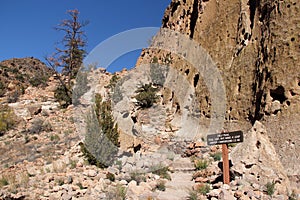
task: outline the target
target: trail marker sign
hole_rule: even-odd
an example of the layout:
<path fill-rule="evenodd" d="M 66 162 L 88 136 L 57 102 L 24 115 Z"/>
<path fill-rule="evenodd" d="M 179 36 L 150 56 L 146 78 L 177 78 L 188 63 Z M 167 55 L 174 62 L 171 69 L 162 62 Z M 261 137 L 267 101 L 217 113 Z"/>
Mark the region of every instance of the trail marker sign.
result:
<path fill-rule="evenodd" d="M 229 184 L 230 182 L 229 166 L 228 149 L 228 144 L 231 143 L 238 143 L 243 142 L 243 132 L 241 131 L 236 131 L 232 132 L 226 132 L 215 134 L 207 135 L 207 141 L 208 145 L 217 145 L 222 144 L 222 149 L 223 169 L 223 180 L 224 184 Z"/>
<path fill-rule="evenodd" d="M 222 133 L 207 135 L 207 141 L 208 145 L 229 144 L 227 143 L 238 143 L 243 142 L 243 132 L 241 131 L 236 131 L 232 132 Z"/>

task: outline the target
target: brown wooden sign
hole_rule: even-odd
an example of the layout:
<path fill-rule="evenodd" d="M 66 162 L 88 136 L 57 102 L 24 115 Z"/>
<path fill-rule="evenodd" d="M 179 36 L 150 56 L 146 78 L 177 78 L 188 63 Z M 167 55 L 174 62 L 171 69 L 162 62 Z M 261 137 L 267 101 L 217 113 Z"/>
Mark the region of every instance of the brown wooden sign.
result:
<path fill-rule="evenodd" d="M 243 132 L 241 131 L 235 131 L 233 132 L 227 132 L 216 134 L 212 134 L 207 136 L 207 141 L 208 145 L 215 145 L 222 144 L 222 150 L 223 170 L 223 180 L 224 184 L 229 184 L 230 182 L 229 166 L 228 149 L 228 144 L 231 143 L 236 143 L 243 142 Z"/>
<path fill-rule="evenodd" d="M 208 145 L 229 144 L 227 143 L 238 143 L 243 142 L 243 132 L 241 131 L 236 131 L 232 132 L 229 132 L 214 134 L 207 135 L 207 141 Z"/>

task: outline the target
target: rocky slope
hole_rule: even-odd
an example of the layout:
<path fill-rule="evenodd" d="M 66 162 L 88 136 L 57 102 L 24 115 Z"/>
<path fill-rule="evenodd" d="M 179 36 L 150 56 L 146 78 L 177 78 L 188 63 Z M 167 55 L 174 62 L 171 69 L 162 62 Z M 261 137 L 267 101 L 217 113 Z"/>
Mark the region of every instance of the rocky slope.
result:
<path fill-rule="evenodd" d="M 276 181 L 274 193 L 269 193 L 266 184 L 267 179 L 261 178 L 266 182 L 262 183 L 255 179 L 259 176 L 263 177 L 264 173 L 269 172 L 268 155 L 273 154 L 275 149 L 269 148 L 271 144 L 266 142 L 265 130 L 259 123 L 250 132 L 255 136 L 248 138 L 252 146 L 237 149 L 235 154 L 242 155 L 239 163 L 235 163 L 235 167 L 231 174 L 235 176 L 229 186 L 222 183 L 222 173 L 220 167 L 220 146 L 206 146 L 205 142 L 179 141 L 170 136 L 170 127 L 165 127 L 160 134 L 149 137 L 143 137 L 136 141 L 135 145 L 141 144 L 139 148 L 134 148 L 126 145 L 129 139 L 126 135 L 120 138 L 121 146 L 126 150 L 119 152 L 115 164 L 105 169 L 98 168 L 88 164 L 80 149 L 81 136 L 80 129 L 76 128 L 74 111 L 76 107 L 70 106 L 66 109 L 60 109 L 54 99 L 53 91 L 58 83 L 57 79 L 53 76 L 48 79 L 48 86 L 44 88 L 38 88 L 28 87 L 15 103 L 8 104 L 19 118 L 19 123 L 10 130 L 0 137 L 1 164 L 0 173 L 0 199 L 159 199 L 185 199 L 189 198 L 206 199 L 279 199 L 290 197 L 295 197 L 297 190 L 289 194 L 287 190 L 289 183 L 281 168 L 271 171 L 270 174 Z M 108 87 L 103 87 L 109 85 L 112 75 L 100 69 L 92 72 L 92 80 L 97 80 L 95 91 L 107 98 Z M 140 112 L 136 120 L 147 122 L 155 119 L 149 117 L 154 108 Z M 239 153 L 240 149 L 248 150 L 245 155 L 250 152 L 257 156 L 252 159 L 242 157 L 245 153 Z M 259 165 L 260 153 L 265 154 L 263 165 Z M 256 141 L 263 143 L 263 148 L 256 150 Z M 126 77 L 127 72 L 123 71 L 117 75 Z M 274 163 L 279 162 L 276 158 Z"/>
<path fill-rule="evenodd" d="M 296 1 L 275 1 L 265 0 L 261 1 L 249 0 L 218 1 L 214 0 L 205 1 L 199 0 L 173 0 L 167 9 L 163 18 L 162 28 L 180 32 L 199 44 L 209 54 L 221 73 L 223 82 L 226 89 L 226 117 L 225 128 L 229 130 L 241 129 L 245 131 L 249 130 L 253 123 L 257 120 L 261 121 L 266 127 L 268 136 L 283 166 L 291 180 L 299 183 L 300 144 L 298 130 L 300 126 L 299 119 L 300 84 L 299 63 L 300 53 L 299 49 L 300 15 L 300 4 Z M 199 79 L 195 85 L 196 94 L 199 101 L 200 116 L 202 120 L 211 118 L 211 96 L 203 80 L 194 66 L 187 62 L 181 56 L 170 54 L 162 50 L 144 49 L 136 65 L 151 62 L 154 58 L 161 64 L 165 64 L 166 57 L 170 59 L 169 63 L 192 83 Z M 154 44 L 161 39 L 157 38 Z"/>
<path fill-rule="evenodd" d="M 13 102 L 17 96 L 24 92 L 25 89 L 29 86 L 35 86 L 33 87 L 42 86 L 46 86 L 49 77 L 53 74 L 53 70 L 48 67 L 43 63 L 39 60 L 32 57 L 26 58 L 16 58 L 5 60 L 0 62 L 0 96 L 4 96 L 7 92 L 8 100 Z"/>
<path fill-rule="evenodd" d="M 225 129 L 230 130 L 242 129 L 245 135 L 245 142 L 229 147 L 232 164 L 230 184 L 223 184 L 220 158 L 221 146 L 206 146 L 205 137 L 197 138 L 192 135 L 195 127 L 205 132 L 214 113 L 212 109 L 212 95 L 201 74 L 192 62 L 186 62 L 183 56 L 176 55 L 160 49 L 144 49 L 137 63 L 138 67 L 132 71 L 117 73 L 121 77 L 112 96 L 109 86 L 112 76 L 103 69 L 91 71 L 88 77 L 91 88 L 79 100 L 84 102 L 82 111 L 90 105 L 93 99 L 93 93 L 99 93 L 106 99 L 112 98 L 115 107 L 113 111 L 119 126 L 121 146 L 114 164 L 105 170 L 89 164 L 81 152 L 80 145 L 85 132 L 84 119 L 78 117 L 78 105 L 60 109 L 54 98 L 54 90 L 58 83 L 56 76 L 50 76 L 43 87 L 33 87 L 29 77 L 49 74 L 42 63 L 33 58 L 9 60 L 1 63 L 1 77 L 5 90 L 1 104 L 7 104 L 14 112 L 17 123 L 0 138 L 0 199 L 172 199 L 299 199 L 299 135 L 297 131 L 299 127 L 300 75 L 297 70 L 299 55 L 299 3 L 295 1 L 275 1 L 265 0 L 259 1 L 173 0 L 164 15 L 162 27 L 179 32 L 202 46 L 212 59 L 192 55 L 193 60 L 208 67 L 217 66 L 226 90 Z M 150 80 L 165 84 L 157 91 L 158 101 L 151 108 L 141 109 L 136 106 L 135 91 L 141 83 Z M 24 91 L 13 101 L 6 101 L 19 84 L 24 85 Z M 166 43 L 173 44 L 176 40 L 163 41 L 163 37 L 157 36 L 153 41 L 153 46 Z M 140 67 L 143 63 L 150 64 L 151 69 Z M 25 68 L 32 70 L 32 66 L 41 66 L 35 70 L 21 71 Z M 181 46 L 194 47 L 187 42 Z M 23 73 L 23 79 L 16 76 Z M 170 65 L 171 67 L 162 66 L 158 64 Z"/>

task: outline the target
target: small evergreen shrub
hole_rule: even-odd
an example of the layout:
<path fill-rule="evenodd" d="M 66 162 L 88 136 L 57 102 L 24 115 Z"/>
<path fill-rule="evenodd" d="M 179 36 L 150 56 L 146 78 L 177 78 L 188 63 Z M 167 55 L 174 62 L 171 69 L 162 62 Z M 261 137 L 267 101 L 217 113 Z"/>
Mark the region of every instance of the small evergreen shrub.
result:
<path fill-rule="evenodd" d="M 118 75 L 114 74 L 113 74 L 112 78 L 111 78 L 109 83 L 106 87 L 105 85 L 105 88 L 110 88 L 111 89 L 115 88 L 115 87 L 117 83 L 120 78 Z"/>
<path fill-rule="evenodd" d="M 62 108 L 66 108 L 73 103 L 72 102 L 72 101 L 70 89 L 69 89 L 66 87 L 62 85 L 61 85 L 57 86 L 57 87 L 54 92 L 54 97 L 59 103 L 61 107 Z"/>
<path fill-rule="evenodd" d="M 106 178 L 113 182 L 115 181 L 115 175 L 112 173 L 109 172 L 106 174 Z"/>
<path fill-rule="evenodd" d="M 158 63 L 158 58 L 155 56 L 154 56 L 151 61 L 151 63 L 155 64 Z"/>
<path fill-rule="evenodd" d="M 143 109 L 145 108 L 149 108 L 155 103 L 156 103 L 159 97 L 155 94 L 158 92 L 159 88 L 155 87 L 154 87 L 152 83 L 148 83 L 150 84 L 144 84 L 138 88 L 138 89 L 134 92 L 138 94 L 134 96 L 137 101 L 136 105 Z"/>
<path fill-rule="evenodd" d="M 269 182 L 264 186 L 266 187 L 266 191 L 269 196 L 272 196 L 274 194 L 275 190 L 275 182 Z"/>
<path fill-rule="evenodd" d="M 112 113 L 111 102 L 109 101 L 103 101 L 102 103 L 102 98 L 100 94 L 96 94 L 95 96 L 96 114 L 99 124 L 103 132 L 106 136 L 114 145 L 119 147 L 119 137 L 118 126 L 115 122 L 113 118 Z"/>
<path fill-rule="evenodd" d="M 100 94 L 96 94 L 95 99 L 94 112 L 92 111 L 87 115 L 86 120 L 87 124 L 86 129 L 87 134 L 86 134 L 84 143 L 81 144 L 81 149 L 89 164 L 95 165 L 101 168 L 107 167 L 113 164 L 118 151 L 119 143 L 119 136 L 118 127 L 113 118 L 112 114 L 111 101 L 102 101 L 102 98 Z"/>
<path fill-rule="evenodd" d="M 45 76 L 38 76 L 34 77 L 30 79 L 29 78 L 29 83 L 34 87 L 42 86 L 46 86 L 47 85 L 47 81 L 49 77 Z"/>
<path fill-rule="evenodd" d="M 94 165 L 100 168 L 103 168 L 108 167 L 106 165 L 96 159 L 96 157 L 91 153 L 90 152 L 86 147 L 84 143 L 80 143 L 81 152 L 82 152 L 84 157 L 85 157 L 87 162 L 91 165 Z"/>

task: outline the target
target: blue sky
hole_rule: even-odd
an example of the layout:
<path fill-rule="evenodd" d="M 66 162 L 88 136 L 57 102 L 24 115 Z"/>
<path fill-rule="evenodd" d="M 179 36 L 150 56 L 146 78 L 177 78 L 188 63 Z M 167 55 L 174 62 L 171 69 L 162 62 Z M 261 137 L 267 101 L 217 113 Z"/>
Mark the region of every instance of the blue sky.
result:
<path fill-rule="evenodd" d="M 62 20 L 68 18 L 66 11 L 72 9 L 78 9 L 80 12 L 80 20 L 89 20 L 90 23 L 84 28 L 88 39 L 88 45 L 86 49 L 88 53 L 100 43 L 109 38 L 117 34 L 127 30 L 144 27 L 160 27 L 162 18 L 165 10 L 171 0 L 153 0 L 149 1 L 143 0 L 130 0 L 126 1 L 122 0 L 109 1 L 97 0 L 50 0 L 46 1 L 36 0 L 0 0 L 0 22 L 1 26 L 0 35 L 0 61 L 6 59 L 28 57 L 32 56 L 44 61 L 44 57 L 54 52 L 55 44 L 62 39 L 62 34 L 53 29 Z M 140 51 L 134 51 L 121 57 L 110 65 L 107 71 L 114 71 L 119 70 L 125 67 L 129 68 L 134 65 Z M 151 38 L 145 38 L 146 41 Z"/>

